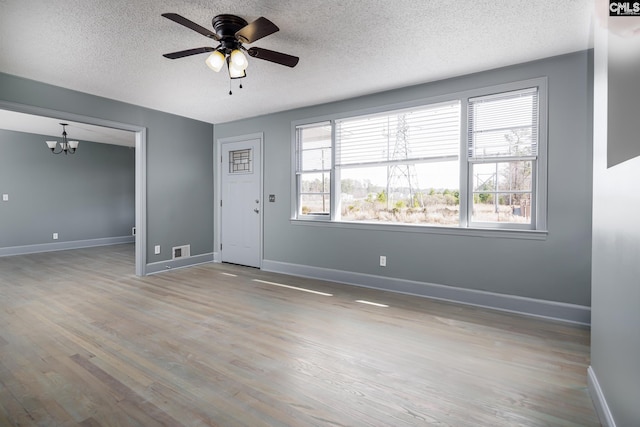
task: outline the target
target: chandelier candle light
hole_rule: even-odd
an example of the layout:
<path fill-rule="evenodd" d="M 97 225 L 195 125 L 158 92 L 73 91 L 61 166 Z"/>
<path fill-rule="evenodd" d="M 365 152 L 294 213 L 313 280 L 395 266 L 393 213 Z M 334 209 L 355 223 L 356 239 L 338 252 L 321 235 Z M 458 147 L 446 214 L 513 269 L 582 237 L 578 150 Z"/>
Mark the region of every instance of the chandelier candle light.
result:
<path fill-rule="evenodd" d="M 66 123 L 60 123 L 63 127 L 62 137 L 62 141 L 60 144 L 60 150 L 55 152 L 58 142 L 56 141 L 46 141 L 46 144 L 53 154 L 59 154 L 64 152 L 65 155 L 70 153 L 71 154 L 75 153 L 79 144 L 79 141 L 67 141 L 67 135 L 65 127 L 69 124 Z"/>

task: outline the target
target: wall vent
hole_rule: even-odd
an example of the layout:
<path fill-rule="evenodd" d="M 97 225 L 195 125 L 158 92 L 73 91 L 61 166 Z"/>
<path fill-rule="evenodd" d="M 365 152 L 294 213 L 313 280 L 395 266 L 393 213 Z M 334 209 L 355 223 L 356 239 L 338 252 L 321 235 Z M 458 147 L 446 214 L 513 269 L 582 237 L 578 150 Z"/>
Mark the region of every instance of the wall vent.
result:
<path fill-rule="evenodd" d="M 172 259 L 184 258 L 185 257 L 190 257 L 190 245 L 184 245 L 180 246 L 174 247 L 172 249 Z"/>

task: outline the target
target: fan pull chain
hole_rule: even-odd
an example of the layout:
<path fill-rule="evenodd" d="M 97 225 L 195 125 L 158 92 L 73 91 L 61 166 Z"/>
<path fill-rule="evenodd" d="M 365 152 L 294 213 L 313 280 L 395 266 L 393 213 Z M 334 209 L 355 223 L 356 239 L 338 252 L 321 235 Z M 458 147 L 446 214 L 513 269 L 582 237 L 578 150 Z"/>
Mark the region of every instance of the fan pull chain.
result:
<path fill-rule="evenodd" d="M 230 86 L 229 95 L 230 95 L 234 94 L 232 92 L 232 81 L 230 78 L 229 82 Z M 239 84 L 239 89 L 242 89 L 243 87 L 242 83 Z"/>

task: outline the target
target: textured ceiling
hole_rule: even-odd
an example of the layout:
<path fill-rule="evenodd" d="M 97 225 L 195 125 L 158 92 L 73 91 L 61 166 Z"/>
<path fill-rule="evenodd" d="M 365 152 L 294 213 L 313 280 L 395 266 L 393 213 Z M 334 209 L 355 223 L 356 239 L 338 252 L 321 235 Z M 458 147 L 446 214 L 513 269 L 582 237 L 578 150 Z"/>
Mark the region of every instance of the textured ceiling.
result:
<path fill-rule="evenodd" d="M 224 0 L 214 1 L 192 0 L 0 0 L 0 71 L 80 91 L 214 123 L 219 123 L 382 91 L 590 48 L 590 28 L 594 0 L 491 0 L 432 1 L 428 0 Z M 250 45 L 300 56 L 300 63 L 293 69 L 252 58 L 241 90 L 234 84 L 233 96 L 229 96 L 229 80 L 225 72 L 214 73 L 205 66 L 206 54 L 175 60 L 164 59 L 163 53 L 218 44 L 159 15 L 166 12 L 175 12 L 209 29 L 212 17 L 224 13 L 236 14 L 250 22 L 263 15 L 280 27 L 280 31 Z"/>

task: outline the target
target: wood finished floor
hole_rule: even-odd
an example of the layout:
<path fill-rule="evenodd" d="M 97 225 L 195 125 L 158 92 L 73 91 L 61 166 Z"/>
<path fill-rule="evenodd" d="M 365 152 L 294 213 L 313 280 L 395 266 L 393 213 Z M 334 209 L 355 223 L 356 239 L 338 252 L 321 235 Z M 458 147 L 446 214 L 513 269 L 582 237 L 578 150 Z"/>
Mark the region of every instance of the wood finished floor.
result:
<path fill-rule="evenodd" d="M 589 359 L 589 332 L 586 328 L 403 295 L 274 274 L 226 264 L 208 264 L 142 278 L 135 277 L 133 245 L 0 258 L 0 426 L 404 426 L 427 425 L 450 426 L 599 426 L 587 389 L 586 375 Z M 326 296 L 260 282 L 253 279 L 316 290 L 333 295 Z M 390 305 L 386 308 L 356 303 L 356 299 Z"/>

